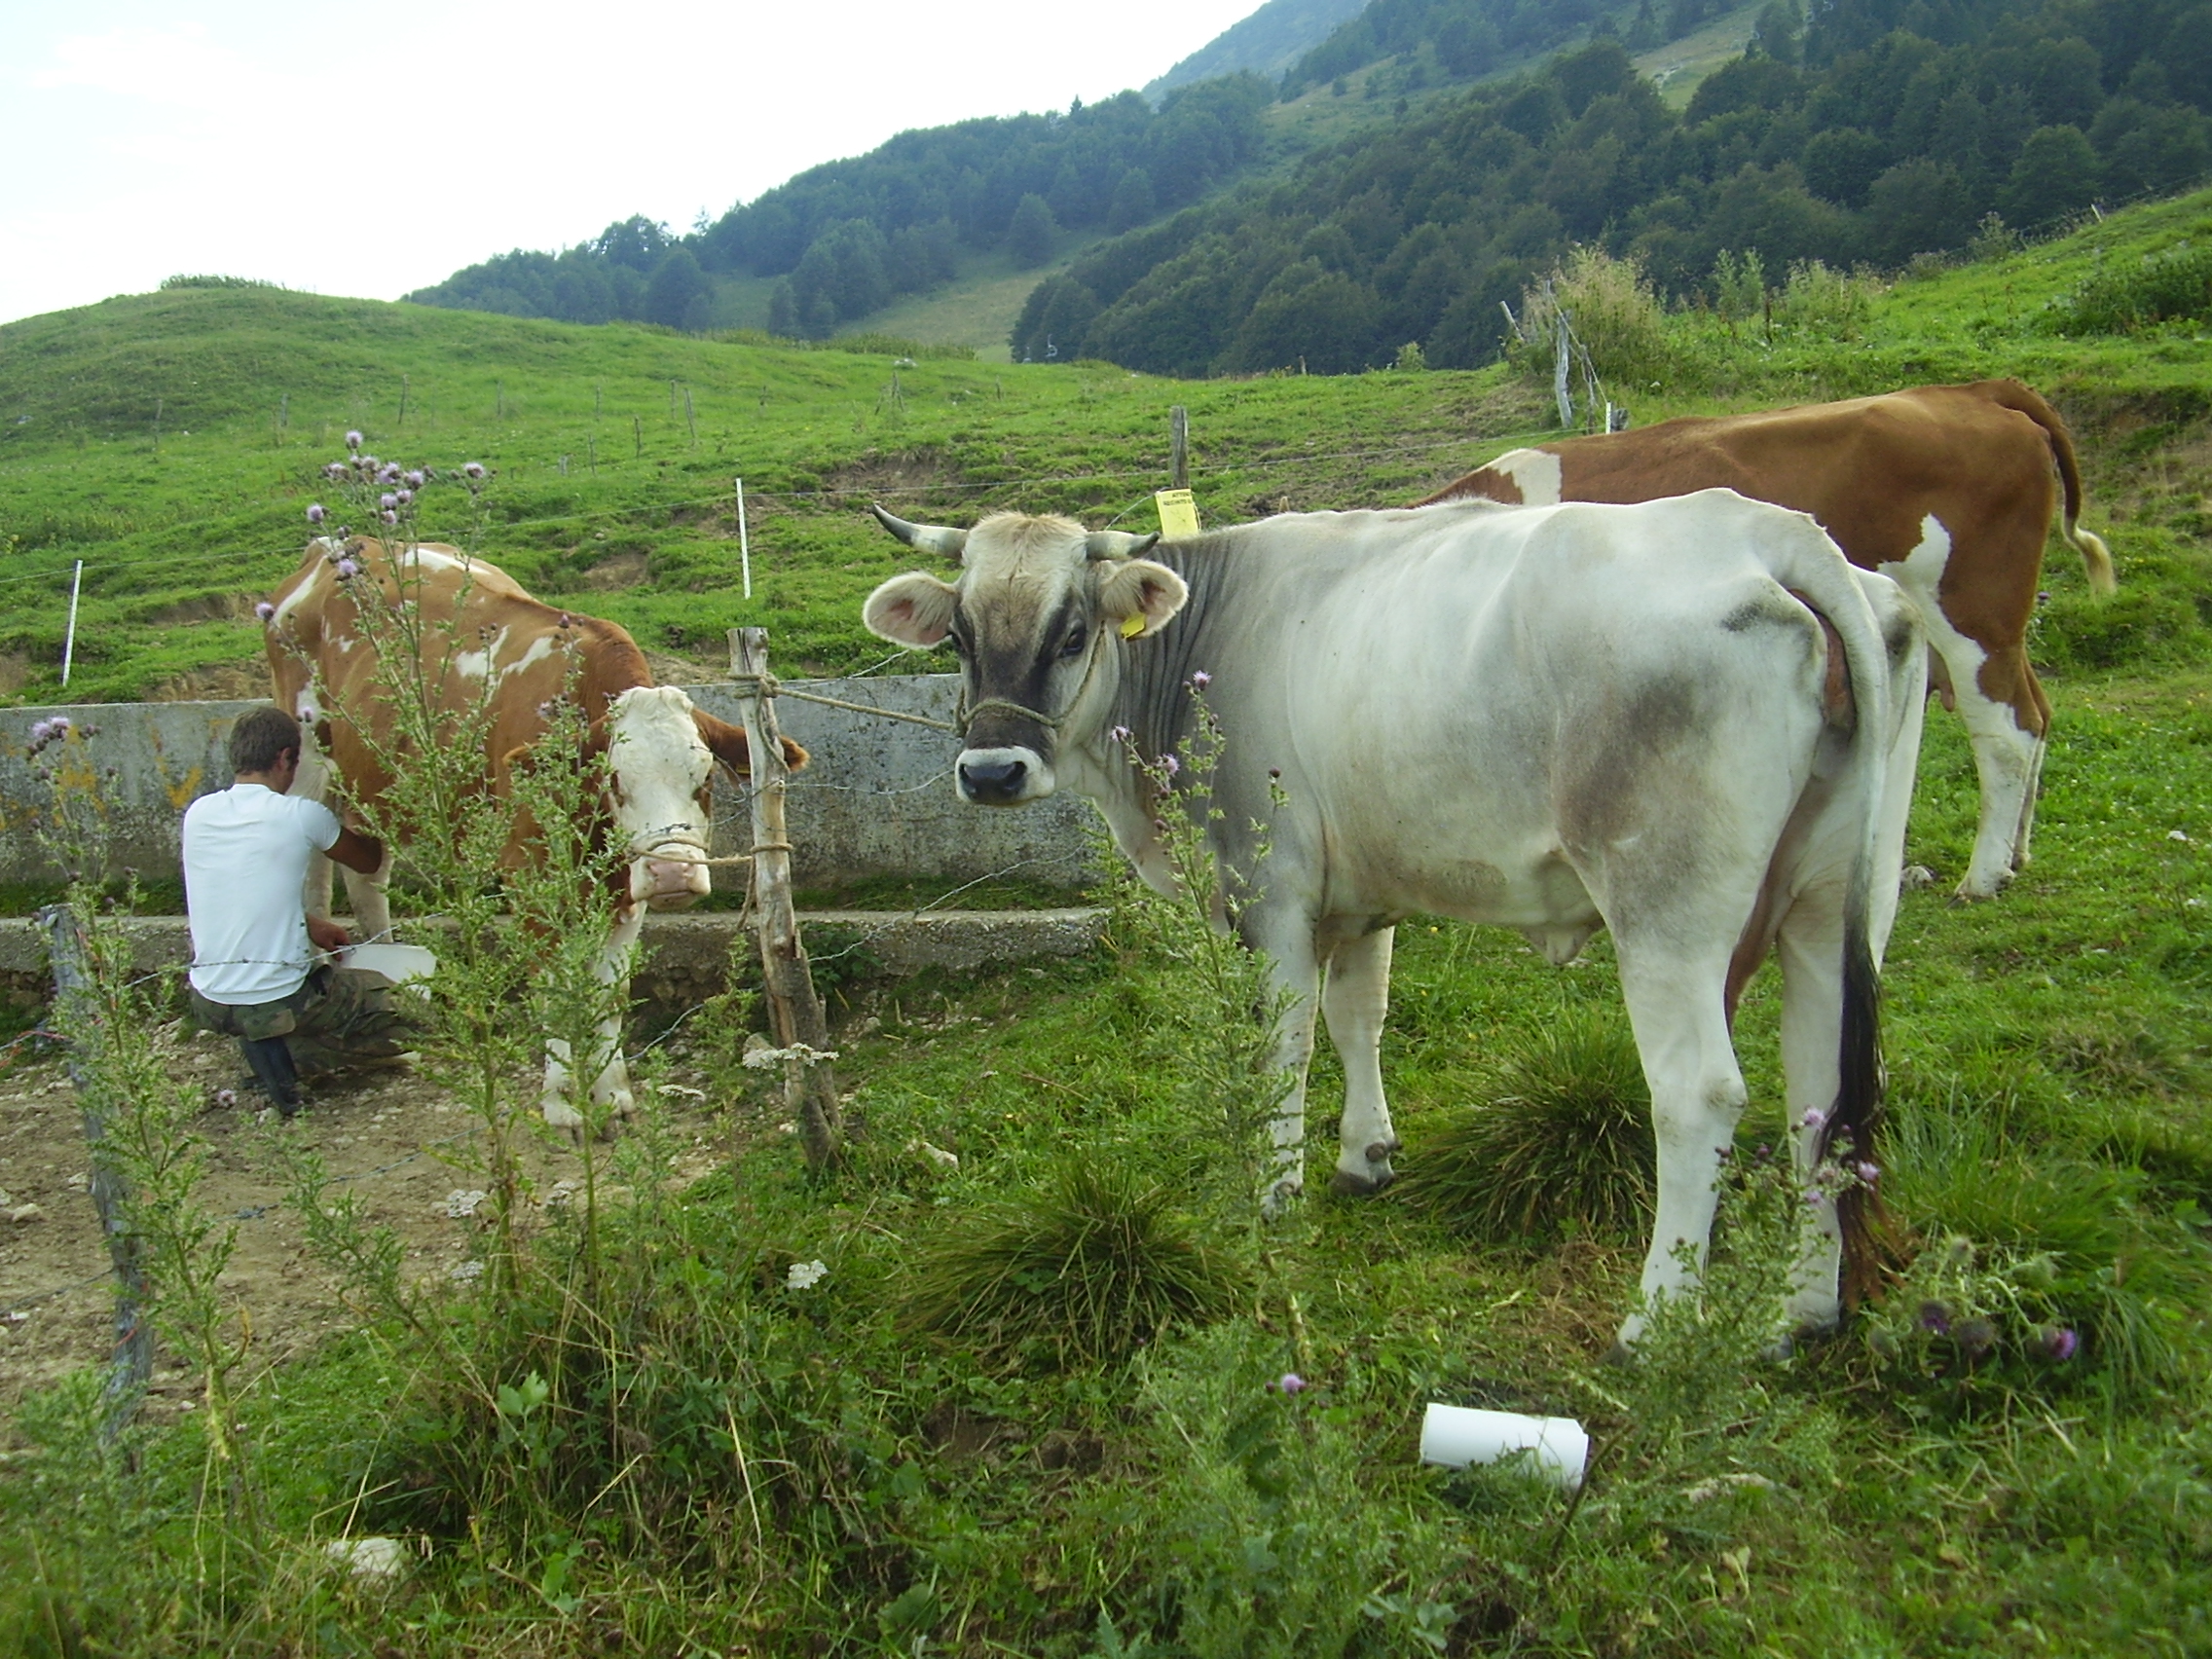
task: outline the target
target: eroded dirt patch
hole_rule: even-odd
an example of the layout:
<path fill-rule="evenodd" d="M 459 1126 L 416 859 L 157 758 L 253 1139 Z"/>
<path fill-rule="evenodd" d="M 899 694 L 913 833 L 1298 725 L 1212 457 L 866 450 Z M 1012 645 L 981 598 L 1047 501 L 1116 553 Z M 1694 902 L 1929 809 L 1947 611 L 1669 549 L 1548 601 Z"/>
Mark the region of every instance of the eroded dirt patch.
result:
<path fill-rule="evenodd" d="M 365 1198 L 372 1223 L 391 1227 L 405 1243 L 409 1271 L 421 1279 L 466 1272 L 480 1256 L 483 1221 L 465 1197 L 486 1185 L 476 1166 L 480 1133 L 475 1119 L 443 1090 L 406 1069 L 366 1073 L 324 1085 L 293 1125 L 277 1125 L 241 1085 L 243 1069 L 235 1043 L 171 1025 L 158 1035 L 172 1071 L 206 1099 L 194 1129 L 206 1141 L 208 1166 L 198 1196 L 207 1211 L 237 1228 L 237 1247 L 222 1282 L 254 1332 L 251 1372 L 304 1351 L 350 1321 L 336 1289 L 308 1252 L 296 1213 L 287 1207 L 276 1134 L 293 1134 L 319 1154 L 331 1174 Z M 60 1059 L 20 1062 L 0 1075 L 0 1419 L 25 1395 L 110 1356 L 114 1305 L 109 1258 L 89 1193 L 89 1162 L 79 1104 Z M 685 1149 L 676 1178 L 693 1180 L 721 1161 L 702 1084 L 681 1048 L 672 1057 L 663 1105 Z M 560 1203 L 582 1175 L 582 1159 L 563 1136 L 525 1132 L 523 1161 L 538 1203 Z M 160 1352 L 149 1411 L 189 1410 L 192 1380 L 171 1354 Z"/>

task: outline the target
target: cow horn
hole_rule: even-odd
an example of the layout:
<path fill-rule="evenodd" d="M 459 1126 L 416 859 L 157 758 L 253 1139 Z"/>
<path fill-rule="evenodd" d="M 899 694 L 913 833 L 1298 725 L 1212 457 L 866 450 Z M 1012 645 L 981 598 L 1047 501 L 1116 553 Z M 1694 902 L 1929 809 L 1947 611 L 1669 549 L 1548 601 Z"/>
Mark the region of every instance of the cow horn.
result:
<path fill-rule="evenodd" d="M 969 532 L 958 529 L 918 525 L 901 519 L 878 504 L 871 506 L 871 511 L 879 523 L 901 541 L 911 547 L 954 560 L 962 558 Z"/>
<path fill-rule="evenodd" d="M 1158 533 L 1142 535 L 1107 531 L 1089 533 L 1086 539 L 1087 558 L 1091 561 L 1131 559 L 1148 552 L 1161 538 Z"/>

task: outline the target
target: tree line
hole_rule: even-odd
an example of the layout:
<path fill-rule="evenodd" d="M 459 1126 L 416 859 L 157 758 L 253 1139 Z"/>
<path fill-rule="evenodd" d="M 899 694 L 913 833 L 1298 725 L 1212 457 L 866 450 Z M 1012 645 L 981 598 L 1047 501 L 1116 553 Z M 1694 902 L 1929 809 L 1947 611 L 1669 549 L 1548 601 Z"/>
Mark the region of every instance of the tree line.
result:
<path fill-rule="evenodd" d="M 1783 0 L 1766 8 L 1751 49 L 1708 78 L 1678 116 L 1634 69 L 1622 40 L 1607 32 L 1529 76 L 1485 85 L 1314 154 L 1288 174 L 1240 186 L 1155 225 L 1101 243 L 1032 293 L 1012 338 L 1017 359 L 1094 357 L 1166 374 L 1253 372 L 1293 365 L 1341 373 L 1389 360 L 1410 342 L 1435 366 L 1471 366 L 1496 354 L 1505 334 L 1504 303 L 1577 243 L 1635 259 L 1677 300 L 1702 293 L 1718 266 L 1753 253 L 1772 274 L 1805 262 L 1892 269 L 2009 229 L 2027 231 L 2106 201 L 2182 187 L 2212 167 L 2212 4 L 2205 0 L 1830 0 L 1808 19 Z M 1376 0 L 1371 16 L 1417 0 Z"/>
<path fill-rule="evenodd" d="M 637 216 L 558 253 L 518 250 L 484 261 L 407 297 L 420 303 L 587 322 L 630 318 L 696 331 L 712 325 L 714 277 L 740 274 L 780 278 L 771 296 L 771 329 L 817 339 L 904 294 L 926 290 L 954 276 L 963 251 L 1004 249 L 1025 266 L 1046 263 L 1065 230 L 1124 231 L 1198 201 L 1260 153 L 1263 116 L 1276 90 L 1260 77 L 1240 73 L 1177 89 L 1157 109 L 1134 91 L 1062 113 L 981 119 L 901 134 L 865 156 L 818 166 L 683 236 Z"/>

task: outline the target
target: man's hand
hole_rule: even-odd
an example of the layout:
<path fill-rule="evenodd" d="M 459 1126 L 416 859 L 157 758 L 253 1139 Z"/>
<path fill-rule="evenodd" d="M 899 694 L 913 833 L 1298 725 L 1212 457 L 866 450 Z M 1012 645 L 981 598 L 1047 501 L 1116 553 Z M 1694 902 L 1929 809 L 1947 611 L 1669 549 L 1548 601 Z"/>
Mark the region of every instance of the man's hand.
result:
<path fill-rule="evenodd" d="M 310 916 L 305 921 L 312 944 L 324 951 L 334 953 L 344 950 L 351 941 L 347 929 L 326 918 Z"/>

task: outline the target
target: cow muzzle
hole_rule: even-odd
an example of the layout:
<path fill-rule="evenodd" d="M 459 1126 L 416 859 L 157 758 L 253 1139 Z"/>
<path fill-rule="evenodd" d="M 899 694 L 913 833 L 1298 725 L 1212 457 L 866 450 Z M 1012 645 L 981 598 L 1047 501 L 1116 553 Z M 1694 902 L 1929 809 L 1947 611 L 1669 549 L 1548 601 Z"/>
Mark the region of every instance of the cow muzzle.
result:
<path fill-rule="evenodd" d="M 650 911 L 681 910 L 711 892 L 711 873 L 705 848 L 688 842 L 663 842 L 631 863 L 631 896 L 634 903 L 644 903 Z"/>
<path fill-rule="evenodd" d="M 979 805 L 1014 805 L 1051 794 L 1055 783 L 1051 767 L 1034 750 L 1019 747 L 964 750 L 956 762 L 955 775 L 961 798 Z"/>

